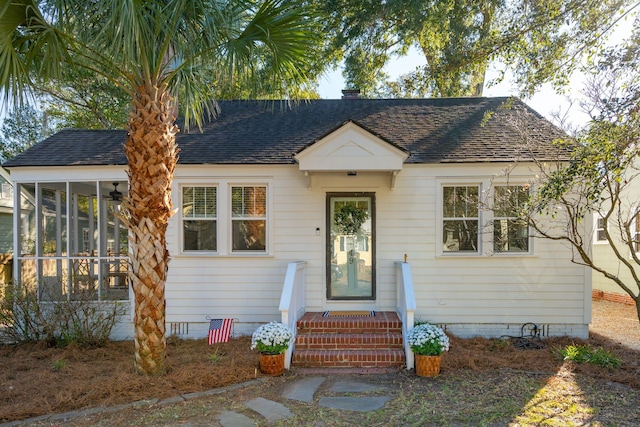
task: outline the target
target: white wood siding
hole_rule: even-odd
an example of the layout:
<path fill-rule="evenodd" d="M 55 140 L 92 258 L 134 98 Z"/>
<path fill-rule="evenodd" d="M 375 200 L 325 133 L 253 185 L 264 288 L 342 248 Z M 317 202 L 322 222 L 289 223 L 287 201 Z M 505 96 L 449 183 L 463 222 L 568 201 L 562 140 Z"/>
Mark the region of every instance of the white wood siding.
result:
<path fill-rule="evenodd" d="M 171 218 L 167 238 L 171 259 L 166 287 L 167 323 L 196 323 L 188 332 L 197 338 L 206 335 L 207 315 L 213 318 L 232 317 L 240 320 L 236 331 L 250 333 L 255 324 L 279 319 L 278 305 L 287 265 L 291 261 L 306 261 L 306 311 L 318 311 L 336 306 L 355 307 L 355 303 L 334 304 L 325 300 L 326 192 L 374 192 L 376 212 L 377 300 L 372 305 L 379 310 L 395 310 L 395 262 L 407 256 L 412 268 L 417 304 L 417 318 L 443 324 L 498 325 L 514 325 L 530 322 L 568 326 L 563 330 L 570 330 L 576 324 L 583 332 L 590 321 L 590 274 L 586 268 L 570 263 L 570 251 L 558 243 L 542 240 L 533 240 L 531 254 L 489 254 L 487 244 L 482 255 L 442 254 L 438 247 L 439 211 L 438 200 L 442 185 L 451 179 L 480 183 L 500 174 L 506 164 L 405 165 L 391 190 L 389 172 L 372 172 L 349 176 L 345 173 L 319 173 L 311 175 L 311 189 L 306 178 L 296 165 L 280 166 L 239 165 L 235 166 L 178 166 L 175 174 L 173 200 L 178 212 Z M 227 185 L 237 183 L 268 184 L 268 254 L 229 254 L 223 250 L 218 254 L 186 254 L 181 251 L 181 221 L 179 191 L 181 185 Z M 110 168 L 65 168 L 64 173 L 60 170 L 32 169 L 30 174 L 20 167 L 11 173 L 14 180 L 32 182 L 38 177 L 58 180 L 63 176 L 68 179 L 122 178 L 124 170 Z M 218 236 L 229 233 L 228 200 L 219 199 L 218 204 Z"/>
<path fill-rule="evenodd" d="M 391 310 L 395 307 L 394 263 L 407 255 L 412 267 L 418 303 L 418 317 L 438 323 L 545 323 L 586 324 L 590 321 L 585 268 L 570 263 L 567 249 L 555 243 L 537 239 L 533 243 L 532 254 L 466 255 L 439 254 L 436 241 L 439 207 L 436 201 L 441 182 L 446 182 L 449 176 L 473 182 L 500 173 L 500 165 L 407 165 L 398 177 L 393 192 L 389 187 L 389 175 L 382 173 L 360 174 L 354 178 L 342 172 L 312 175 L 312 187 L 308 190 L 306 178 L 293 166 L 245 167 L 177 168 L 176 189 L 184 179 L 193 184 L 195 175 L 205 184 L 245 177 L 250 173 L 270 180 L 271 210 L 269 214 L 271 226 L 272 254 L 251 256 L 187 256 L 180 254 L 178 236 L 179 214 L 172 218 L 169 246 L 172 258 L 167 286 L 168 322 L 199 322 L 207 316 L 239 318 L 241 322 L 263 322 L 279 318 L 277 308 L 287 263 L 299 260 L 307 261 L 307 311 L 320 310 L 332 305 L 325 300 L 325 204 L 327 192 L 347 191 L 376 192 L 377 273 L 377 292 L 376 309 Z M 219 210 L 225 210 L 226 201 L 219 200 Z M 227 224 L 219 224 L 219 233 L 223 233 Z"/>

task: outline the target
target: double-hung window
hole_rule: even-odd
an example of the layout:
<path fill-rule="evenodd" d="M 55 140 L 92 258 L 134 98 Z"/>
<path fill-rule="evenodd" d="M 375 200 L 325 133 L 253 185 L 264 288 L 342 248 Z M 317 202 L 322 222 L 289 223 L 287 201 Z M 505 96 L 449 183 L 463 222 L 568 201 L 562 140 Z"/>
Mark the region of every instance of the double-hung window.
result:
<path fill-rule="evenodd" d="M 498 253 L 513 252 L 529 252 L 529 231 L 527 223 L 518 217 L 518 211 L 526 202 L 529 197 L 528 187 L 520 186 L 497 186 L 494 188 L 493 231 L 493 244 L 494 252 Z"/>
<path fill-rule="evenodd" d="M 182 188 L 182 210 L 183 232 L 183 251 L 217 251 L 217 188 L 214 186 L 187 186 Z"/>
<path fill-rule="evenodd" d="M 443 186 L 443 252 L 447 253 L 456 252 L 479 252 L 478 236 L 479 212 L 478 206 L 479 186 Z"/>
<path fill-rule="evenodd" d="M 599 214 L 596 214 L 596 226 L 595 241 L 596 243 L 600 243 L 607 242 L 606 232 L 607 230 L 607 221 L 606 219 L 599 216 Z"/>
<path fill-rule="evenodd" d="M 267 186 L 231 186 L 231 212 L 232 234 L 232 250 L 235 252 L 243 252 L 247 251 L 260 252 L 266 252 L 267 244 L 266 228 L 267 220 Z"/>

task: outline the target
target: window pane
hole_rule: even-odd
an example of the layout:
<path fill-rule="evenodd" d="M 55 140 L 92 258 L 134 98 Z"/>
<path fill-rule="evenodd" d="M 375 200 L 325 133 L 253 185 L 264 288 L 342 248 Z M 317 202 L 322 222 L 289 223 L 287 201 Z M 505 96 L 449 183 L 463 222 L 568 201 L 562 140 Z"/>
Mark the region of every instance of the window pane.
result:
<path fill-rule="evenodd" d="M 529 229 L 527 224 L 518 218 L 520 209 L 528 200 L 529 196 L 528 187 L 524 186 L 498 186 L 494 188 L 494 247 L 494 252 L 527 252 L 529 249 Z"/>
<path fill-rule="evenodd" d="M 194 218 L 215 218 L 217 213 L 216 207 L 217 187 L 183 187 L 183 217 Z"/>
<path fill-rule="evenodd" d="M 443 187 L 443 217 L 448 218 L 454 217 L 455 195 L 455 187 Z"/>
<path fill-rule="evenodd" d="M 603 218 L 598 218 L 597 221 L 597 240 L 600 241 L 605 241 L 607 240 L 605 232 L 606 226 L 606 220 Z"/>
<path fill-rule="evenodd" d="M 212 251 L 217 250 L 217 232 L 216 221 L 210 220 L 185 220 L 183 223 L 183 228 L 184 250 L 187 251 L 193 250 Z"/>
<path fill-rule="evenodd" d="M 233 251 L 266 251 L 266 221 L 262 220 L 232 220 L 233 244 Z"/>
<path fill-rule="evenodd" d="M 444 220 L 443 239 L 443 252 L 472 251 L 476 252 L 478 247 L 478 224 L 476 220 Z"/>
<path fill-rule="evenodd" d="M 528 227 L 519 221 L 503 219 L 503 220 L 494 220 L 494 251 L 499 252 L 528 252 Z"/>
<path fill-rule="evenodd" d="M 494 188 L 494 206 L 495 216 L 502 217 L 512 217 L 517 216 L 519 210 L 527 201 L 529 197 L 528 188 L 521 186 L 499 186 Z"/>
<path fill-rule="evenodd" d="M 262 218 L 266 217 L 266 187 L 232 187 L 232 217 L 237 218 Z"/>

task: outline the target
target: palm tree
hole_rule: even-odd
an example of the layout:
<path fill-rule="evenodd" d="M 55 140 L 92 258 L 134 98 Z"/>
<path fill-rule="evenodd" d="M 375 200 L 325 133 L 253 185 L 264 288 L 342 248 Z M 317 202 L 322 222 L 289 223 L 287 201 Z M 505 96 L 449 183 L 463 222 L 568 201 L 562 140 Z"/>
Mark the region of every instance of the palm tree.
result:
<path fill-rule="evenodd" d="M 130 235 L 131 253 L 130 276 L 135 297 L 135 366 L 140 373 L 157 374 L 164 372 L 166 355 L 164 290 L 169 256 L 166 246 L 165 233 L 172 208 L 170 192 L 179 150 L 176 143 L 176 98 L 179 93 L 186 126 L 191 122 L 200 125 L 204 119 L 216 113 L 216 103 L 211 98 L 210 80 L 244 77 L 248 80 L 276 76 L 283 87 L 304 82 L 318 33 L 308 12 L 284 0 L 2 0 L 0 4 L 0 86 L 6 102 L 22 103 L 25 91 L 39 83 L 63 78 L 65 67 L 79 67 L 104 77 L 124 90 L 132 99 L 124 150 L 128 161 L 129 197 L 122 205 Z"/>

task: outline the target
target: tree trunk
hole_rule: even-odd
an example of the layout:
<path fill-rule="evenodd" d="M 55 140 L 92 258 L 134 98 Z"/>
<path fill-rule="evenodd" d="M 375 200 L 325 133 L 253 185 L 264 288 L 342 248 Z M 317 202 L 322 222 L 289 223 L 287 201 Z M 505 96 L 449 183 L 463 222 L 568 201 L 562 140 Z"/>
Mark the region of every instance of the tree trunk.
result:
<path fill-rule="evenodd" d="M 122 205 L 122 215 L 129 230 L 129 239 L 131 248 L 129 273 L 135 298 L 134 324 L 135 332 L 135 366 L 138 372 L 151 375 L 164 373 L 166 352 L 165 321 L 165 286 L 169 257 L 166 245 L 166 231 L 169 218 L 172 214 L 171 187 L 178 151 L 175 139 L 178 129 L 175 124 L 174 103 L 165 85 L 146 84 L 138 88 L 130 113 L 125 153 L 128 161 L 129 193 Z"/>

